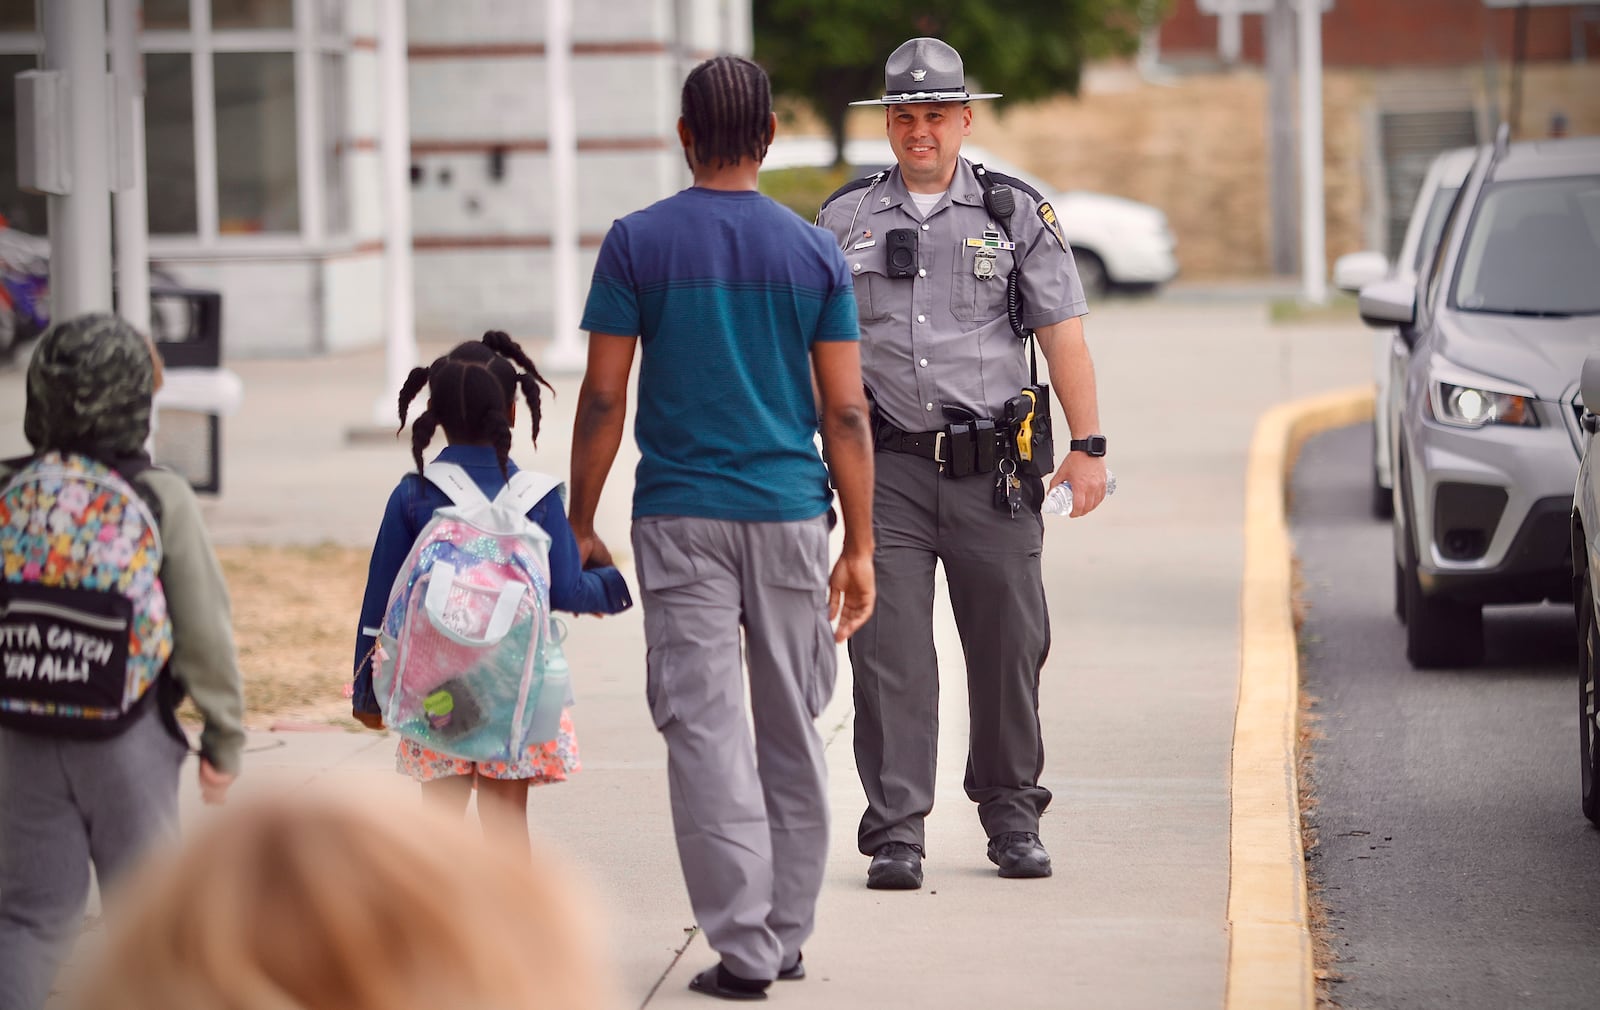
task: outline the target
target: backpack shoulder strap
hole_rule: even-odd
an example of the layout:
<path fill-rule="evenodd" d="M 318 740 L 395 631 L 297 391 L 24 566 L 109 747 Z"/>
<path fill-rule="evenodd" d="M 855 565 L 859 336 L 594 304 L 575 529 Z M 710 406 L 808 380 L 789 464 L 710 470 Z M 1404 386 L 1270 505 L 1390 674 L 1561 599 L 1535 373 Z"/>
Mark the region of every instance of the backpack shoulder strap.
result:
<path fill-rule="evenodd" d="M 494 502 L 505 506 L 521 515 L 525 515 L 552 490 L 559 489 L 564 508 L 566 504 L 566 484 L 557 477 L 530 470 L 519 470 L 496 498 Z"/>
<path fill-rule="evenodd" d="M 423 473 L 424 478 L 445 493 L 454 505 L 464 507 L 489 504 L 488 498 L 461 466 L 452 463 L 432 462 L 425 467 Z"/>

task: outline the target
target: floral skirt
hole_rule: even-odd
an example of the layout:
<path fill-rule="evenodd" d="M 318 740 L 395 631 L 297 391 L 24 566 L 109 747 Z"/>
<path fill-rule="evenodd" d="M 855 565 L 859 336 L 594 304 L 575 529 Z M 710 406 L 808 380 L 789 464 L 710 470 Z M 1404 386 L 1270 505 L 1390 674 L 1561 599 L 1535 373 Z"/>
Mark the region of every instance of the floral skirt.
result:
<path fill-rule="evenodd" d="M 475 762 L 442 754 L 403 737 L 399 742 L 396 758 L 396 769 L 420 783 L 448 777 L 473 774 L 497 780 L 527 780 L 534 786 L 564 781 L 581 768 L 577 744 L 569 710 L 563 710 L 557 739 L 531 745 L 517 761 Z"/>

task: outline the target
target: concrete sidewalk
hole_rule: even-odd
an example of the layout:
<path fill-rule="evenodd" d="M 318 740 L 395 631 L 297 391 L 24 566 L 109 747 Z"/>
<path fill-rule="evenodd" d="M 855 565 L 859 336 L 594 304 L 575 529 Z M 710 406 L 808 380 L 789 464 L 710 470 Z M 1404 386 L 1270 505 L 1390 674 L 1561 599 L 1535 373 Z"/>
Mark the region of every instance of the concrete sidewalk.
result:
<path fill-rule="evenodd" d="M 928 826 L 927 878 L 921 892 L 868 892 L 853 833 L 862 802 L 851 750 L 849 664 L 842 656 L 839 689 L 825 716 L 835 822 L 817 932 L 806 948 L 808 981 L 774 986 L 772 1003 L 791 1007 L 1223 1008 L 1228 949 L 1230 766 L 1239 673 L 1246 462 L 1257 418 L 1276 403 L 1369 381 L 1370 337 L 1357 325 L 1268 326 L 1264 303 L 1158 301 L 1113 303 L 1087 318 L 1119 494 L 1084 520 L 1048 519 L 1045 565 L 1055 640 L 1043 677 L 1042 710 L 1048 758 L 1043 782 L 1056 794 L 1041 831 L 1055 859 L 1056 876 L 1046 881 L 1000 881 L 985 856 L 985 838 L 961 789 L 966 723 L 960 647 L 946 612 L 937 613 L 943 692 L 939 802 Z M 695 933 L 672 842 L 662 747 L 643 702 L 643 625 L 637 610 L 616 619 L 572 621 L 568 648 L 580 702 L 574 712 L 585 769 L 569 783 L 532 794 L 533 828 L 586 868 L 605 907 L 619 977 L 628 1006 L 706 1007 L 685 985 L 716 956 Z M 225 425 L 224 493 L 206 508 L 217 541 L 369 544 L 392 483 L 410 464 L 409 444 L 350 443 L 344 432 L 370 423 L 375 401 L 393 402 L 378 353 L 309 360 L 234 362 L 245 383 L 245 408 Z M 393 742 L 374 733 L 255 733 L 238 793 L 310 782 L 361 789 L 407 787 L 392 771 Z M 515 454 L 523 465 L 565 474 L 577 378 L 558 378 L 537 454 L 519 426 Z M 626 442 L 601 508 L 600 532 L 614 548 L 625 548 L 633 450 Z M 0 371 L 0 454 L 23 451 L 21 373 Z"/>

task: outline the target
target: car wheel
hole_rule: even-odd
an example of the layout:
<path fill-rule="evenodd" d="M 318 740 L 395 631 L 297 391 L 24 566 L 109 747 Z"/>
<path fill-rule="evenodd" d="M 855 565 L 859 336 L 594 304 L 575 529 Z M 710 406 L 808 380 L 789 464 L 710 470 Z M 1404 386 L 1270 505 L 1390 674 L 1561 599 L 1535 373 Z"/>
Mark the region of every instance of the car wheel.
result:
<path fill-rule="evenodd" d="M 1403 578 L 1407 657 L 1414 668 L 1423 669 L 1472 666 L 1480 662 L 1483 655 L 1482 606 L 1427 595 L 1422 591 L 1414 549 L 1409 552 Z"/>
<path fill-rule="evenodd" d="M 1576 611 L 1579 648 L 1579 672 L 1580 758 L 1582 788 L 1581 797 L 1583 813 L 1596 825 L 1600 825 L 1600 708 L 1600 689 L 1597 685 L 1597 670 L 1600 666 L 1600 630 L 1594 618 L 1594 589 L 1591 574 L 1586 569 Z"/>
<path fill-rule="evenodd" d="M 1103 261 L 1094 253 L 1086 249 L 1073 248 L 1073 256 L 1080 282 L 1086 296 L 1093 297 L 1105 294 L 1109 287 L 1109 281 Z"/>

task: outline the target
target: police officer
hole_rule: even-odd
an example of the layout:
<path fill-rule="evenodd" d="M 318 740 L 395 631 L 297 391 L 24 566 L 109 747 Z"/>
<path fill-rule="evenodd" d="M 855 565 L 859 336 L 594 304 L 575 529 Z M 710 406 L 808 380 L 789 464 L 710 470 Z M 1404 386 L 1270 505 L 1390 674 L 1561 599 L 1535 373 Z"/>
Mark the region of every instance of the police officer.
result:
<path fill-rule="evenodd" d="M 868 803 L 858 829 L 858 848 L 870 857 L 868 888 L 911 889 L 921 887 L 926 818 L 934 803 L 938 681 L 932 627 L 934 562 L 942 563 L 966 661 L 971 730 L 964 786 L 989 837 L 988 856 L 1003 877 L 1049 877 L 1051 860 L 1039 837 L 1039 820 L 1052 795 L 1039 783 L 1044 759 L 1038 711 L 1039 676 L 1051 639 L 1042 579 L 1040 507 L 1046 488 L 1067 480 L 1073 489 L 1073 517 L 1092 511 L 1104 497 L 1106 474 L 1093 368 L 1080 317 L 1088 311 L 1073 260 L 1048 202 L 1022 181 L 979 171 L 959 153 L 973 121 L 972 101 L 1001 96 L 968 92 L 959 53 L 939 39 L 915 38 L 901 45 L 887 60 L 884 96 L 855 105 L 882 105 L 896 166 L 847 185 L 825 202 L 817 222 L 834 234 L 852 272 L 861 324 L 863 378 L 874 401 L 877 610 L 848 646 L 854 674 L 856 759 Z M 1017 399 L 1033 383 L 1023 333 L 1034 330 L 1072 438 L 1058 467 L 1025 457 L 1028 399 Z M 1015 324 L 1008 310 L 1008 286 L 1021 301 Z"/>

